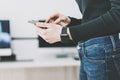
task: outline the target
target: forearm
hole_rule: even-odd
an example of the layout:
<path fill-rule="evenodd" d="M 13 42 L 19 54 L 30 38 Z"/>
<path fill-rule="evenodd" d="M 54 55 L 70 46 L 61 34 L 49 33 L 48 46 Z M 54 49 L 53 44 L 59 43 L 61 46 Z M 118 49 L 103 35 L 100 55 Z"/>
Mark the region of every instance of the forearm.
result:
<path fill-rule="evenodd" d="M 72 17 L 69 17 L 71 21 L 69 25 L 67 26 L 70 27 L 76 25 L 82 24 L 81 23 L 81 19 L 77 19 Z"/>
<path fill-rule="evenodd" d="M 98 17 L 97 17 L 94 19 L 85 23 L 78 25 L 69 27 L 70 33 L 72 37 L 72 38 L 75 42 L 89 40 L 87 39 L 98 37 L 109 35 L 115 34 L 120 32 L 120 4 L 119 6 L 120 2 L 120 1 L 114 0 L 115 1 L 111 1 L 111 5 L 112 5 L 110 10 L 108 11 L 104 14 Z"/>
<path fill-rule="evenodd" d="M 70 33 L 73 39 L 74 41 L 75 39 L 75 42 L 88 40 L 88 39 L 97 37 L 109 35 L 113 34 L 118 33 L 120 32 L 120 11 L 118 10 L 117 9 L 115 13 L 112 9 L 112 11 L 101 16 L 95 19 L 80 25 L 75 26 L 71 27 L 70 28 Z M 114 14 L 118 14 L 119 15 L 114 15 Z"/>

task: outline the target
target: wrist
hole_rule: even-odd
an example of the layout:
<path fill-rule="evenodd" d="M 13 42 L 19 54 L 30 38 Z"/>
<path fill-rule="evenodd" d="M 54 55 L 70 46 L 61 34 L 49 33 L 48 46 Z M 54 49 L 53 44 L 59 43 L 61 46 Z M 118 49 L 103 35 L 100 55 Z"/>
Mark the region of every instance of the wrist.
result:
<path fill-rule="evenodd" d="M 67 27 L 63 27 L 61 33 L 60 38 L 61 36 L 61 42 L 66 43 L 70 42 L 71 41 L 69 35 L 67 31 L 69 29 Z"/>

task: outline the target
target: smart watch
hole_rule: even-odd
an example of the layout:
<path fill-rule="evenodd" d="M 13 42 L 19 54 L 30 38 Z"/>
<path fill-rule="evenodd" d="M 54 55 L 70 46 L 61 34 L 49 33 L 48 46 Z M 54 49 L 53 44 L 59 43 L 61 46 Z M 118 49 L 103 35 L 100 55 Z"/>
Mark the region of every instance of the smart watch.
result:
<path fill-rule="evenodd" d="M 61 33 L 60 38 L 61 36 L 61 41 L 62 43 L 66 43 L 70 42 L 69 35 L 67 33 L 67 27 L 63 27 Z"/>

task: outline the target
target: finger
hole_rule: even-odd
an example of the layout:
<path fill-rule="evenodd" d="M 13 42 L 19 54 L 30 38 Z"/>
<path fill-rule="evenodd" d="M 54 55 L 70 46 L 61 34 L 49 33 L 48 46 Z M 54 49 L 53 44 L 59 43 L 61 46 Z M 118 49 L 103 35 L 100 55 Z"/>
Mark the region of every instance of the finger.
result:
<path fill-rule="evenodd" d="M 49 19 L 44 22 L 46 23 L 51 23 L 55 21 L 58 17 L 54 16 L 53 18 L 49 18 Z"/>
<path fill-rule="evenodd" d="M 48 17 L 50 18 L 46 19 L 45 23 L 49 23 L 52 19 L 53 21 L 53 17 Z"/>
<path fill-rule="evenodd" d="M 49 20 L 49 23 L 54 23 L 54 20 L 50 19 L 52 20 Z"/>
<path fill-rule="evenodd" d="M 61 23 L 57 23 L 63 27 L 67 26 L 67 24 L 63 22 L 59 22 Z"/>
<path fill-rule="evenodd" d="M 62 22 L 63 21 L 66 21 L 67 19 L 67 17 L 61 17 Z"/>
<path fill-rule="evenodd" d="M 58 23 L 66 21 L 68 19 L 66 17 L 62 17 L 57 19 L 53 22 L 56 24 L 58 24 Z"/>
<path fill-rule="evenodd" d="M 61 19 L 59 18 L 55 20 L 54 23 L 57 24 L 61 22 Z"/>
<path fill-rule="evenodd" d="M 58 19 L 59 13 L 56 13 L 52 15 L 44 22 L 49 23 L 49 21 L 53 20 L 54 21 L 57 17 Z"/>

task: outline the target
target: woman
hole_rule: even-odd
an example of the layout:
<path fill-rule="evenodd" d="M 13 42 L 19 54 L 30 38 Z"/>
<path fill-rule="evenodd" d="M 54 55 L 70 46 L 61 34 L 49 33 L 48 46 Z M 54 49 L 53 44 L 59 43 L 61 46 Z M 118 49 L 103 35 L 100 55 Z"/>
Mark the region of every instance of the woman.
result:
<path fill-rule="evenodd" d="M 54 43 L 58 41 L 66 42 L 70 40 L 68 39 L 71 39 L 76 43 L 78 44 L 78 51 L 81 62 L 80 71 L 80 80 L 120 80 L 120 44 L 119 37 L 118 33 L 120 32 L 120 0 L 76 0 L 77 4 L 78 3 L 81 13 L 82 11 L 83 18 L 80 20 L 66 16 L 63 15 L 59 13 L 53 14 L 50 18 L 46 20 L 46 23 L 36 23 L 36 28 L 38 33 L 46 42 L 50 43 Z M 41 29 L 41 27 L 47 27 L 47 29 Z M 65 34 L 67 35 L 63 35 L 63 33 Z"/>

